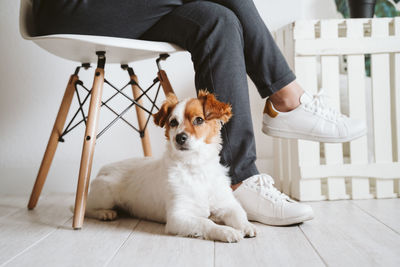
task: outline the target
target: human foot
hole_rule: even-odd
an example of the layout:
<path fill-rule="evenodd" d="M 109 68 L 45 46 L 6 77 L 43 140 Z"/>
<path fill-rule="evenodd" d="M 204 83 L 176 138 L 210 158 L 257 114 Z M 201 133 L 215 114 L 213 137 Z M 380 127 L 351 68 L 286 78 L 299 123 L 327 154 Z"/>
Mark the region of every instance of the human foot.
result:
<path fill-rule="evenodd" d="M 347 142 L 360 137 L 366 134 L 366 126 L 364 121 L 347 117 L 336 110 L 326 106 L 321 99 L 323 93 L 321 91 L 314 97 L 305 91 L 301 96 L 299 106 L 288 112 L 282 112 L 275 108 L 272 102 L 267 99 L 263 117 L 263 125 L 262 130 L 265 134 L 276 137 L 303 139 L 321 142 L 335 143 L 340 142 Z"/>
<path fill-rule="evenodd" d="M 288 225 L 300 223 L 314 218 L 313 209 L 308 205 L 294 201 L 284 194 L 280 192 L 273 186 L 274 182 L 270 176 L 265 174 L 258 174 L 247 179 L 233 192 L 237 200 L 239 201 L 246 212 L 249 220 L 259 222 L 270 225 Z"/>

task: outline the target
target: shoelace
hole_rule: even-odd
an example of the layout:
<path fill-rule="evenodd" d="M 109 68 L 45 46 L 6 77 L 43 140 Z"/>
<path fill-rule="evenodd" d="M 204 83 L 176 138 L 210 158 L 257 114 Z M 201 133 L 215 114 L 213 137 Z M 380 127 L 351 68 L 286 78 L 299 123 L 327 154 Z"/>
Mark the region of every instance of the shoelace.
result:
<path fill-rule="evenodd" d="M 312 101 L 306 104 L 305 103 L 305 108 L 312 112 L 316 113 L 325 118 L 333 121 L 337 121 L 340 118 L 346 117 L 344 115 L 339 112 L 335 109 L 327 106 L 326 105 L 323 100 L 323 99 L 329 97 L 324 93 L 324 89 L 320 89 L 318 93 L 314 96 Z"/>
<path fill-rule="evenodd" d="M 289 197 L 283 193 L 282 193 L 273 186 L 274 184 L 274 180 L 269 175 L 263 174 L 259 174 L 245 181 L 244 184 L 254 189 L 262 195 L 275 202 L 279 200 L 289 200 Z"/>

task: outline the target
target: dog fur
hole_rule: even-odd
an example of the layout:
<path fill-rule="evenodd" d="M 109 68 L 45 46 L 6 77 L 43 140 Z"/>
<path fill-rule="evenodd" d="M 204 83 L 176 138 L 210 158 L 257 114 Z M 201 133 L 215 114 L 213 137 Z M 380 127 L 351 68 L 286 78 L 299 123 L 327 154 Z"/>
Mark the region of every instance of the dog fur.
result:
<path fill-rule="evenodd" d="M 232 115 L 230 105 L 217 101 L 214 95 L 201 90 L 197 98 L 187 99 L 179 102 L 174 94 L 170 94 L 157 113 L 153 115 L 155 124 L 161 127 L 165 127 L 165 135 L 167 139 L 167 150 L 161 158 L 151 158 L 131 159 L 111 164 L 103 167 L 91 185 L 87 203 L 86 216 L 104 220 L 114 220 L 117 216 L 116 208 L 122 209 L 139 218 L 165 223 L 167 233 L 183 236 L 200 237 L 206 239 L 228 242 L 237 242 L 245 236 L 252 237 L 256 235 L 256 228 L 248 222 L 246 213 L 235 198 L 230 187 L 230 179 L 227 175 L 227 168 L 218 163 L 220 159 L 221 141 L 220 132 L 222 124 L 227 122 Z"/>

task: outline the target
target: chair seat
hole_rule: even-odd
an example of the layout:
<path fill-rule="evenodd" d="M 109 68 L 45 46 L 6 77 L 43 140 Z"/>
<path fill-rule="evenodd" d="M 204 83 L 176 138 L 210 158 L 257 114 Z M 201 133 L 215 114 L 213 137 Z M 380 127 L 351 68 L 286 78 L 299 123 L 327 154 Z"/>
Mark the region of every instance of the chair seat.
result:
<path fill-rule="evenodd" d="M 96 63 L 97 61 L 96 51 L 106 51 L 107 63 L 119 63 L 123 64 L 145 59 L 158 57 L 157 56 L 162 53 L 172 53 L 184 50 L 178 46 L 167 42 L 160 42 L 123 38 L 110 37 L 87 35 L 65 34 L 53 34 L 55 35 L 50 35 L 25 38 L 33 41 L 42 48 L 55 55 L 66 59 L 83 63 Z"/>

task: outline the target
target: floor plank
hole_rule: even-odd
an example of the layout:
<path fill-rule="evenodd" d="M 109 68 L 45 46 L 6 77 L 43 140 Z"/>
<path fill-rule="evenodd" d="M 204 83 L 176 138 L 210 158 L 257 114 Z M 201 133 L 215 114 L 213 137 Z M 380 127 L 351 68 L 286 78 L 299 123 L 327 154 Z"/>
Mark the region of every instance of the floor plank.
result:
<path fill-rule="evenodd" d="M 284 227 L 274 227 L 256 223 L 258 233 L 256 238 L 247 238 L 237 243 L 230 244 L 217 242 L 215 244 L 215 266 L 241 266 L 307 266 L 324 266 L 324 264 L 312 247 L 298 226 Z"/>
<path fill-rule="evenodd" d="M 392 229 L 400 235 L 400 199 L 398 198 L 396 199 L 378 199 L 358 200 L 354 200 L 353 203 L 354 203 L 363 210 L 380 221 L 384 224 Z"/>
<path fill-rule="evenodd" d="M 325 201 L 325 202 L 310 203 L 315 211 L 315 219 L 300 226 L 302 230 L 328 266 L 400 266 L 400 236 L 384 225 L 364 212 L 350 201 Z"/>
<path fill-rule="evenodd" d="M 25 196 L 4 195 L 3 195 L 0 198 L 0 219 L 16 212 L 20 210 L 25 209 L 28 202 L 28 198 Z"/>
<path fill-rule="evenodd" d="M 165 225 L 147 221 L 141 221 L 135 229 L 133 233 L 112 260 L 108 266 L 169 266 L 177 267 L 181 266 L 202 267 L 213 266 L 214 260 L 214 242 L 192 238 L 172 236 L 164 234 Z"/>
<path fill-rule="evenodd" d="M 255 238 L 247 239 L 235 244 L 231 244 L 165 235 L 164 225 L 146 221 L 141 221 L 131 218 L 122 218 L 113 222 L 102 222 L 95 220 L 86 219 L 83 230 L 73 231 L 71 227 L 71 214 L 70 207 L 73 203 L 73 195 L 60 195 L 42 197 L 37 208 L 31 212 L 25 209 L 27 197 L 0 196 L 0 266 L 100 266 L 262 266 L 392 266 L 400 266 L 400 199 L 343 201 L 329 201 L 310 203 L 315 210 L 316 218 L 299 226 L 285 227 L 274 227 L 257 224 L 259 235 Z"/>
<path fill-rule="evenodd" d="M 103 222 L 92 219 L 85 219 L 84 225 L 81 230 L 73 230 L 71 227 L 72 220 L 70 220 L 44 240 L 6 265 L 19 267 L 28 266 L 55 266 L 59 267 L 66 266 L 83 266 L 87 267 L 94 266 L 104 266 L 116 253 L 132 232 L 133 229 L 137 224 L 139 220 L 131 218 L 122 218 L 111 222 Z"/>
<path fill-rule="evenodd" d="M 8 216 L 4 217 L 0 220 L 0 265 L 1 265 L 18 255 L 56 230 L 60 226 L 72 217 L 72 214 L 69 207 L 73 202 L 72 196 L 53 196 L 50 198 L 45 197 L 41 199 L 39 205 L 33 210 L 22 209 Z"/>

